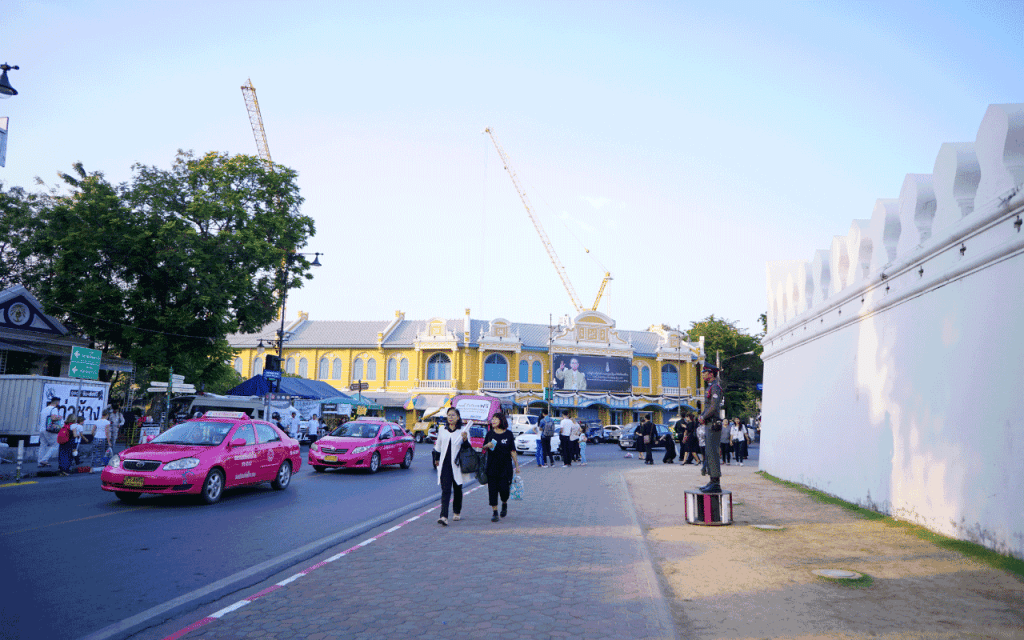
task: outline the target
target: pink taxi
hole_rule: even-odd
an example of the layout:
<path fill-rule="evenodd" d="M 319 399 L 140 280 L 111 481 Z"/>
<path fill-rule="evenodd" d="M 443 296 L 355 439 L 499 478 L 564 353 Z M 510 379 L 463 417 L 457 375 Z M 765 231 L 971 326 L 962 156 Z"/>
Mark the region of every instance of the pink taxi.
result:
<path fill-rule="evenodd" d="M 311 445 L 308 456 L 308 462 L 316 472 L 322 472 L 329 468 L 359 468 L 374 473 L 383 465 L 398 464 L 404 469 L 410 468 L 414 456 L 415 444 L 413 437 L 397 424 L 381 418 L 370 418 L 364 417 L 341 425 Z"/>
<path fill-rule="evenodd" d="M 102 490 L 111 491 L 123 502 L 135 502 L 143 493 L 166 494 L 197 494 L 208 504 L 218 502 L 226 488 L 269 482 L 278 490 L 286 488 L 301 465 L 300 445 L 271 423 L 252 419 L 243 412 L 209 411 L 201 417 L 174 426 L 147 443 L 135 446 L 113 456 L 101 473 Z"/>

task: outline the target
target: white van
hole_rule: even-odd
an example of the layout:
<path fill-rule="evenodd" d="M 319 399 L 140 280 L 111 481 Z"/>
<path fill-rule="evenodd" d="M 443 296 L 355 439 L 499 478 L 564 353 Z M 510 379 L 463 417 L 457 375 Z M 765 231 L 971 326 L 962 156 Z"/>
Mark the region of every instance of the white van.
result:
<path fill-rule="evenodd" d="M 227 396 L 208 394 L 199 396 L 178 396 L 171 399 L 171 416 L 173 420 L 179 421 L 191 418 L 197 413 L 204 413 L 211 410 L 232 411 L 241 411 L 247 413 L 250 417 L 263 420 L 270 419 L 265 413 L 265 400 L 259 396 Z"/>
<path fill-rule="evenodd" d="M 539 416 L 531 414 L 508 414 L 509 428 L 515 436 L 522 435 L 528 428 L 539 425 Z"/>

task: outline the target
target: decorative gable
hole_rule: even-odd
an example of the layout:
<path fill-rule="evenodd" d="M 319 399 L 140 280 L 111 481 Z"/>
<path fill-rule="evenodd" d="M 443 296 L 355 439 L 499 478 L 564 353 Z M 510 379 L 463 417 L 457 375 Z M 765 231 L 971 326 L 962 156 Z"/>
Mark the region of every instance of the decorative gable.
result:
<path fill-rule="evenodd" d="M 552 339 L 552 349 L 558 352 L 585 353 L 631 357 L 633 349 L 631 344 L 620 336 L 615 327 L 615 322 L 608 316 L 596 311 L 584 311 L 576 317 L 570 325 L 561 329 Z"/>
<path fill-rule="evenodd" d="M 417 350 L 432 349 L 448 349 L 456 352 L 458 346 L 458 340 L 454 332 L 447 328 L 447 321 L 443 318 L 436 317 L 429 320 L 423 330 L 419 331 L 414 342 L 414 348 Z"/>
<path fill-rule="evenodd" d="M 505 351 L 520 352 L 522 346 L 522 342 L 517 332 L 511 330 L 511 323 L 507 320 L 503 318 L 499 318 L 492 321 L 486 331 L 482 331 L 479 337 L 479 351 L 489 351 L 498 350 Z"/>
<path fill-rule="evenodd" d="M 59 336 L 64 336 L 69 333 L 60 323 L 45 314 L 39 301 L 21 285 L 0 292 L 0 329 L 31 332 L 37 334 Z"/>

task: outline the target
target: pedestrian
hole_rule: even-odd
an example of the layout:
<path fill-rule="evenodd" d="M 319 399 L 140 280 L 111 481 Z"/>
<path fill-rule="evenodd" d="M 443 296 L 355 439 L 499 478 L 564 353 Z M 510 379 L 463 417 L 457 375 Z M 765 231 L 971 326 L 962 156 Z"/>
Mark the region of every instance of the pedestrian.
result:
<path fill-rule="evenodd" d="M 573 455 L 573 450 L 571 444 L 570 437 L 575 424 L 570 418 L 568 409 L 562 411 L 563 418 L 559 424 L 560 444 L 560 451 L 563 463 L 563 467 L 571 467 Z"/>
<path fill-rule="evenodd" d="M 731 440 L 731 421 L 726 420 L 722 426 L 720 438 L 721 456 L 722 463 L 731 466 L 731 453 L 732 449 Z"/>
<path fill-rule="evenodd" d="M 542 427 L 540 444 L 543 448 L 543 452 L 545 467 L 554 467 L 554 454 L 552 450 L 552 439 L 556 433 L 556 425 L 555 420 L 551 418 L 547 411 L 543 411 L 540 423 Z"/>
<path fill-rule="evenodd" d="M 68 476 L 71 472 L 74 461 L 74 442 L 73 425 L 77 423 L 77 419 L 72 408 L 60 431 L 57 435 L 58 447 L 58 468 L 60 476 Z"/>
<path fill-rule="evenodd" d="M 730 437 L 734 456 L 738 466 L 742 466 L 746 457 L 746 446 L 745 433 L 738 418 L 734 418 L 730 430 Z"/>
<path fill-rule="evenodd" d="M 513 479 L 520 472 L 513 434 L 508 429 L 507 419 L 503 411 L 493 415 L 490 422 L 491 428 L 485 436 L 484 448 L 488 450 L 486 468 L 489 504 L 494 512 L 490 521 L 495 522 L 507 516 L 507 504 Z M 498 508 L 499 496 L 501 500 L 500 519 Z"/>
<path fill-rule="evenodd" d="M 83 443 L 87 444 L 85 419 L 84 415 L 79 414 L 71 426 L 73 437 L 73 458 L 75 467 L 81 466 L 81 455 L 84 451 L 82 447 Z"/>
<path fill-rule="evenodd" d="M 645 420 L 642 419 L 634 431 L 634 444 L 637 451 L 637 459 L 643 463 L 645 463 L 645 452 L 646 448 L 644 440 Z"/>
<path fill-rule="evenodd" d="M 125 416 L 121 411 L 119 405 L 113 405 L 109 417 L 111 423 L 110 428 L 110 432 L 108 436 L 108 443 L 112 451 L 115 446 L 122 429 L 126 422 Z"/>
<path fill-rule="evenodd" d="M 641 425 L 643 443 L 645 448 L 645 455 L 644 460 L 646 464 L 653 465 L 653 450 L 656 443 L 657 433 L 657 429 L 649 417 L 646 417 Z"/>
<path fill-rule="evenodd" d="M 291 416 L 288 421 L 287 425 L 289 436 L 293 439 L 298 439 L 300 426 L 300 420 L 296 410 L 291 410 Z"/>
<path fill-rule="evenodd" d="M 103 411 L 101 419 L 97 421 L 94 428 L 91 466 L 93 472 L 97 472 L 101 471 L 112 453 L 110 434 L 111 432 L 110 409 Z"/>
<path fill-rule="evenodd" d="M 681 464 L 699 464 L 700 460 L 697 449 L 698 445 L 698 439 L 696 435 L 696 426 L 691 418 L 687 417 L 685 422 L 683 439 L 680 442 L 680 450 Z"/>
<path fill-rule="evenodd" d="M 38 427 L 40 439 L 37 462 L 39 467 L 50 467 L 49 460 L 58 449 L 57 435 L 63 425 L 63 420 L 59 409 L 60 397 L 52 397 L 42 411 Z"/>
<path fill-rule="evenodd" d="M 588 440 L 585 432 L 581 431 L 578 442 L 579 453 L 579 457 L 581 466 L 586 466 L 587 464 L 586 452 Z"/>
<path fill-rule="evenodd" d="M 461 519 L 461 512 L 463 495 L 462 488 L 464 477 L 458 464 L 458 455 L 462 446 L 469 446 L 468 425 L 464 424 L 457 408 L 453 407 L 447 410 L 447 423 L 444 428 L 438 429 L 433 455 L 433 463 L 438 475 L 438 483 L 441 487 L 441 512 L 437 522 L 443 526 L 448 526 L 449 498 L 452 502 L 453 520 L 457 521 Z"/>
<path fill-rule="evenodd" d="M 537 437 L 535 444 L 535 462 L 538 468 L 544 468 L 544 453 L 542 443 L 542 428 L 539 423 L 537 425 L 528 429 L 526 433 L 536 433 Z"/>
<path fill-rule="evenodd" d="M 582 432 L 582 428 L 578 422 L 573 421 L 574 425 L 570 433 L 571 460 L 575 462 L 580 460 L 580 437 Z"/>
<path fill-rule="evenodd" d="M 275 411 L 272 415 L 272 422 L 283 432 L 288 433 L 284 425 L 281 420 L 280 414 Z"/>
<path fill-rule="evenodd" d="M 705 459 L 710 482 L 703 486 L 699 490 L 706 493 L 721 493 L 720 481 L 721 475 L 719 456 L 722 427 L 720 416 L 723 400 L 723 394 L 721 386 L 717 379 L 719 369 L 712 365 L 705 363 L 703 367 L 702 374 L 706 386 L 704 408 L 703 412 L 697 421 L 705 427 Z"/>
<path fill-rule="evenodd" d="M 662 440 L 666 450 L 663 459 L 663 463 L 667 463 L 669 464 L 674 463 L 676 456 L 676 448 L 672 433 L 670 432 L 665 434 Z"/>
<path fill-rule="evenodd" d="M 706 427 L 699 423 L 695 431 L 698 441 L 698 449 L 705 450 Z M 706 476 L 708 472 L 707 463 L 707 456 L 703 455 L 701 462 L 701 475 Z"/>

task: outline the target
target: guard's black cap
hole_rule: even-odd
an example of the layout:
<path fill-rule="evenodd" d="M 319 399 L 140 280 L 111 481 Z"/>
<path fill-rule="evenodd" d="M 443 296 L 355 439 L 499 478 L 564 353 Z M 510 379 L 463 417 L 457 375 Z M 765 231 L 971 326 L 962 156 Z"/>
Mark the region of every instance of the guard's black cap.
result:
<path fill-rule="evenodd" d="M 719 368 L 714 366 L 709 363 L 705 363 L 703 366 L 703 372 L 710 372 L 717 375 L 719 372 Z"/>

